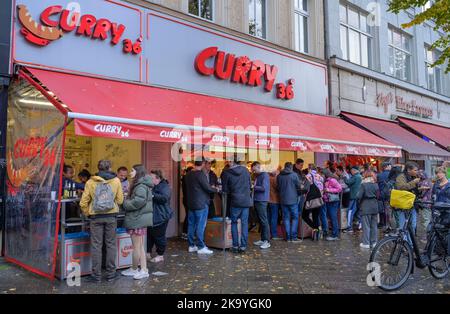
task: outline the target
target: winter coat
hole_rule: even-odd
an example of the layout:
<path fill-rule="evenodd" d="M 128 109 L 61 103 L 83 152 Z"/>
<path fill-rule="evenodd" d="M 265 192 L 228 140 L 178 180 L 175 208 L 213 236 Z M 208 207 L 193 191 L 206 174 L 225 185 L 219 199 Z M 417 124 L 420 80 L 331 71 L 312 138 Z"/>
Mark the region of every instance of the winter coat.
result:
<path fill-rule="evenodd" d="M 442 188 L 439 183 L 440 182 L 436 182 L 434 185 L 433 190 L 433 195 L 437 196 L 436 197 L 436 202 L 440 202 L 450 204 L 450 182 L 449 182 L 445 185 Z"/>
<path fill-rule="evenodd" d="M 251 179 L 250 174 L 247 168 L 243 166 L 239 165 L 230 168 L 226 171 L 226 175 L 223 176 L 222 187 L 223 192 L 228 193 L 228 201 L 231 208 L 249 208 L 253 206 L 253 202 L 251 190 Z"/>
<path fill-rule="evenodd" d="M 211 187 L 206 176 L 205 172 L 198 170 L 192 170 L 184 177 L 184 181 L 186 192 L 186 202 L 188 210 L 194 211 L 197 210 L 203 210 L 209 208 L 210 198 L 210 194 L 217 191 Z"/>
<path fill-rule="evenodd" d="M 357 174 L 348 179 L 344 179 L 344 181 L 347 185 L 350 190 L 349 200 L 356 200 L 361 186 L 362 181 L 362 177 L 360 173 L 357 173 Z"/>
<path fill-rule="evenodd" d="M 300 180 L 298 175 L 289 169 L 283 169 L 277 178 L 277 187 L 280 197 L 280 204 L 285 205 L 291 205 L 298 204 L 299 198 L 298 191 L 300 188 Z"/>
<path fill-rule="evenodd" d="M 151 176 L 147 175 L 144 177 L 139 179 L 130 196 L 124 201 L 123 206 L 125 213 L 124 227 L 128 229 L 137 229 L 149 227 L 153 226 L 153 212 L 152 189 L 154 186 Z"/>
<path fill-rule="evenodd" d="M 269 203 L 274 204 L 279 204 L 280 202 L 280 198 L 279 193 L 277 187 L 277 175 L 270 174 L 270 196 Z"/>
<path fill-rule="evenodd" d="M 386 184 L 387 184 L 390 172 L 391 171 L 383 171 L 377 175 L 377 182 L 379 189 L 379 191 L 383 191 Z M 383 196 L 382 194 L 383 198 L 385 198 L 384 194 Z M 383 199 L 386 200 L 388 199 Z"/>
<path fill-rule="evenodd" d="M 173 211 L 170 206 L 171 194 L 171 189 L 167 180 L 162 180 L 159 184 L 154 187 L 152 192 L 153 194 L 153 227 L 159 226 L 167 222 L 171 219 L 173 215 Z"/>
<path fill-rule="evenodd" d="M 102 171 L 97 174 L 89 179 L 86 183 L 85 188 L 80 201 L 80 207 L 82 211 L 85 216 L 96 216 L 98 217 L 108 215 L 116 215 L 119 211 L 119 207 L 123 202 L 124 198 L 120 180 L 117 177 L 115 173 L 106 171 Z M 111 187 L 113 193 L 115 197 L 115 206 L 110 211 L 99 214 L 94 213 L 92 208 L 94 202 L 95 190 L 98 184 L 104 182 L 108 183 Z"/>
<path fill-rule="evenodd" d="M 359 207 L 362 215 L 371 215 L 378 214 L 378 200 L 379 188 L 377 183 L 371 182 L 365 182 L 361 184 L 360 192 L 359 190 L 357 197 L 359 203 Z"/>
<path fill-rule="evenodd" d="M 398 190 L 408 191 L 415 194 L 417 196 L 419 196 L 418 183 L 413 182 L 414 178 L 410 176 L 406 173 L 401 173 L 398 177 L 397 176 L 395 188 Z"/>
<path fill-rule="evenodd" d="M 263 202 L 269 202 L 270 198 L 270 181 L 269 174 L 265 172 L 261 172 L 263 173 L 258 174 L 255 180 L 254 189 L 254 201 Z"/>
<path fill-rule="evenodd" d="M 338 194 L 342 192 L 342 187 L 339 183 L 335 178 L 330 177 L 326 179 L 324 186 L 324 193 L 323 198 L 325 202 L 329 202 L 329 194 Z"/>
<path fill-rule="evenodd" d="M 323 193 L 324 187 L 324 181 L 323 177 L 314 170 L 310 170 L 312 171 L 306 176 L 310 183 L 312 184 L 314 180 L 314 183 L 321 192 L 322 193 Z"/>

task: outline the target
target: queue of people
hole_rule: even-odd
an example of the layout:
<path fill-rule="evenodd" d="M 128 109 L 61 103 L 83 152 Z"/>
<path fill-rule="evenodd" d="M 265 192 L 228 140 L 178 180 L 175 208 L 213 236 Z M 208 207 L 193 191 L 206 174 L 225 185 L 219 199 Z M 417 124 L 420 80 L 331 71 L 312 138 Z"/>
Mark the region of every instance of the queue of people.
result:
<path fill-rule="evenodd" d="M 438 196 L 442 200 L 449 200 L 450 186 L 447 179 L 445 167 L 436 170 L 437 182 L 433 185 L 416 163 L 409 162 L 402 166 L 383 162 L 379 173 L 375 167 L 369 165 L 338 167 L 327 161 L 322 169 L 312 164 L 305 168 L 303 159 L 298 159 L 294 163 L 288 162 L 283 166 L 268 172 L 263 172 L 261 162 L 252 162 L 249 169 L 236 159 L 228 163 L 220 176 L 222 184 L 221 197 L 227 197 L 227 217 L 231 218 L 233 245 L 232 252 L 243 253 L 247 250 L 250 213 L 254 210 L 259 224 L 260 239 L 252 244 L 264 250 L 271 247 L 271 241 L 284 240 L 290 243 L 299 243 L 299 218 L 303 220 L 312 230 L 312 240 L 338 241 L 341 229 L 347 234 L 362 231 L 360 247 L 366 249 L 372 248 L 376 245 L 380 228 L 386 234 L 392 234 L 405 223 L 405 213 L 390 207 L 390 192 L 394 189 L 411 191 L 422 199 Z M 211 200 L 211 194 L 219 191 L 216 179 L 211 180 L 209 164 L 200 160 L 196 164 L 195 174 L 185 176 L 182 180 L 184 185 L 183 190 L 191 218 L 188 223 L 190 232 L 189 251 L 201 254 L 213 254 L 204 244 L 204 232 Z M 413 208 L 413 228 L 417 227 L 417 212 Z M 423 212 L 425 223 L 431 219 Z M 238 229 L 239 222 L 242 231 L 239 236 Z M 194 229 L 197 243 L 193 242 Z M 347 204 L 343 207 L 343 199 L 347 200 Z"/>

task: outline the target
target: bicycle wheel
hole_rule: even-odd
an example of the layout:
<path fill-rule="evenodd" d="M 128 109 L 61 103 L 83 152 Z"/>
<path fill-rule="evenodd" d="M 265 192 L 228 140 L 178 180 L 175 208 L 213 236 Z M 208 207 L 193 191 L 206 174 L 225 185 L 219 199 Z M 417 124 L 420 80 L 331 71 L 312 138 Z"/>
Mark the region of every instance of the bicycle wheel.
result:
<path fill-rule="evenodd" d="M 446 277 L 449 273 L 449 261 L 446 256 L 446 248 L 443 246 L 446 245 L 435 236 L 431 241 L 428 252 L 428 257 L 430 262 L 428 267 L 430 272 L 434 278 L 438 279 L 442 279 Z"/>
<path fill-rule="evenodd" d="M 376 263 L 377 267 L 379 267 L 379 271 L 378 278 L 374 277 L 379 288 L 386 291 L 393 291 L 402 287 L 408 279 L 412 271 L 414 254 L 410 245 L 405 241 L 398 237 L 387 237 L 380 241 L 378 244 L 373 250 L 370 257 L 370 263 Z"/>

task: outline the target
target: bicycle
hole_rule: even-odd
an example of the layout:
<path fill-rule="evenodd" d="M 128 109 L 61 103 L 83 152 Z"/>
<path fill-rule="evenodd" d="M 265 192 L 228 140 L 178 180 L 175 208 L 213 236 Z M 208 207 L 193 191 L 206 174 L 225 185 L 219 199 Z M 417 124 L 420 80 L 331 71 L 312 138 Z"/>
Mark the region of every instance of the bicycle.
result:
<path fill-rule="evenodd" d="M 414 261 L 417 268 L 421 269 L 428 268 L 432 276 L 437 279 L 443 279 L 448 276 L 449 272 L 450 252 L 449 243 L 450 239 L 448 222 L 442 225 L 441 215 L 450 213 L 450 204 L 426 202 L 415 202 L 415 205 L 411 210 L 405 211 L 406 221 L 403 227 L 399 229 L 397 235 L 386 237 L 377 244 L 371 253 L 370 259 L 371 267 L 370 272 L 372 278 L 379 288 L 385 291 L 394 291 L 400 289 L 406 282 L 414 271 Z M 431 206 L 432 216 L 431 222 L 427 229 L 427 243 L 423 252 L 420 251 L 411 222 L 412 210 L 421 207 L 426 204 Z"/>

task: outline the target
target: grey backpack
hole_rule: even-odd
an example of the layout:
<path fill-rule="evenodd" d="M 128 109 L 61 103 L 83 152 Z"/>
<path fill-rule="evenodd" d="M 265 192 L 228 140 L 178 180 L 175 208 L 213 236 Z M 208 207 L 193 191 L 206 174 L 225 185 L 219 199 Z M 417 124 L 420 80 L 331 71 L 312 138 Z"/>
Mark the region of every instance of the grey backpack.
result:
<path fill-rule="evenodd" d="M 115 198 L 111 185 L 105 182 L 101 182 L 99 183 L 98 183 L 95 189 L 94 197 L 93 208 L 94 213 L 102 213 L 107 212 L 114 208 L 115 206 L 115 201 L 114 203 Z"/>

